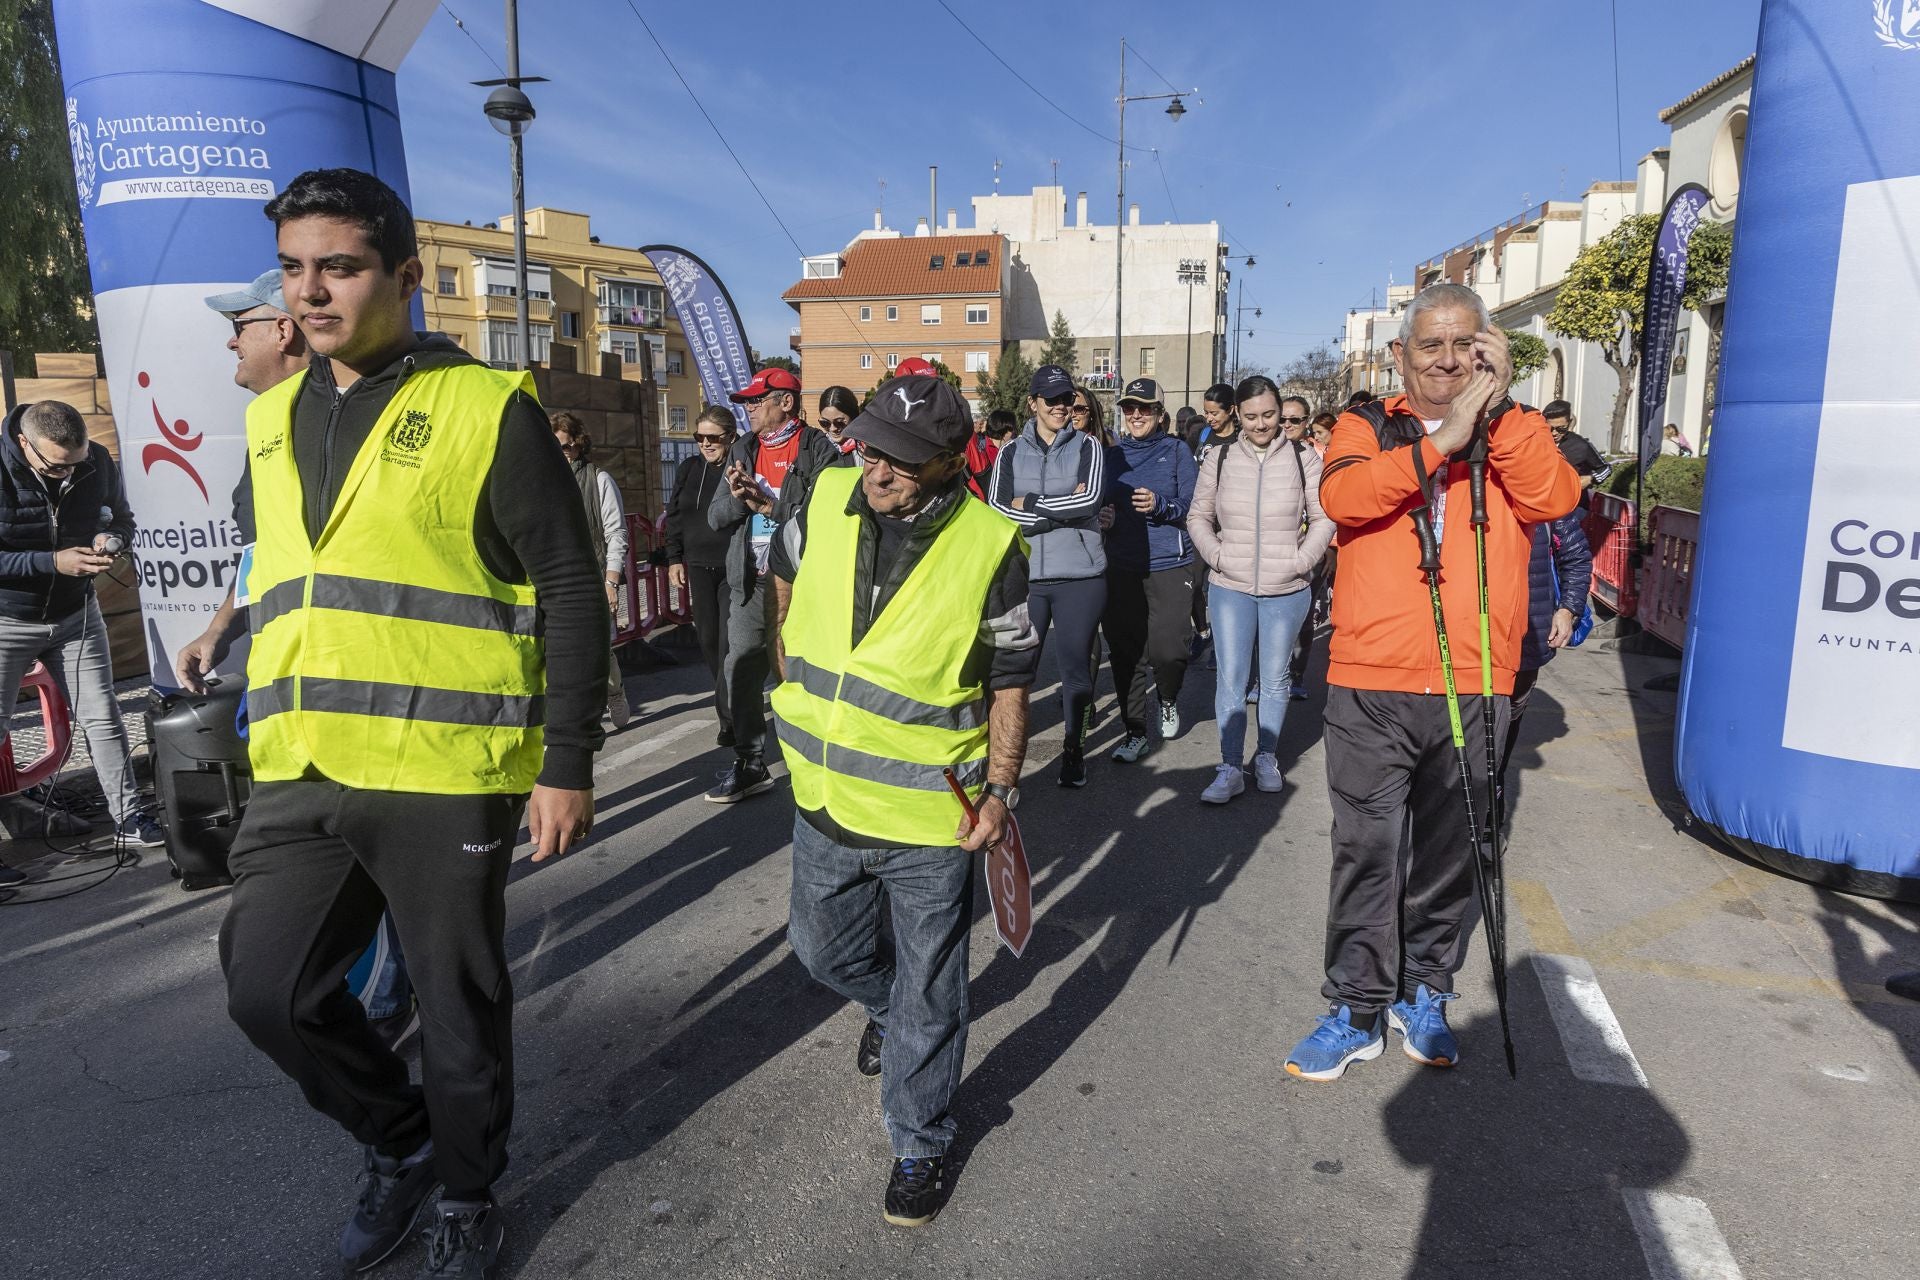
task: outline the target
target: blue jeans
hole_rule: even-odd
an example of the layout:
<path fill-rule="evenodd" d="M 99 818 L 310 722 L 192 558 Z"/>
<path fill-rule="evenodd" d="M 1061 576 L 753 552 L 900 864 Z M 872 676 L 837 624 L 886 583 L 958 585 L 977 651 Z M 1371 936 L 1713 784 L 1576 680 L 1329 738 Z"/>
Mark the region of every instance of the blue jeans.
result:
<path fill-rule="evenodd" d="M 368 1019 L 379 1019 L 394 1016 L 411 1005 L 413 995 L 398 934 L 390 910 L 382 915 L 373 942 L 354 964 L 347 977 L 348 990 L 363 1004 Z"/>
<path fill-rule="evenodd" d="M 1258 752 L 1275 753 L 1291 693 L 1290 661 L 1296 636 L 1311 605 L 1312 591 L 1303 589 L 1284 595 L 1258 597 L 1215 585 L 1210 588 L 1208 607 L 1216 658 L 1215 710 L 1223 764 L 1245 767 L 1246 697 L 1257 638 L 1259 667 Z"/>
<path fill-rule="evenodd" d="M 864 850 L 838 844 L 795 814 L 789 939 L 795 953 L 816 980 L 859 1005 L 886 1031 L 881 1054 L 883 1115 L 895 1157 L 943 1156 L 958 1131 L 949 1106 L 962 1074 L 969 1019 L 967 982 L 973 898 L 972 857 L 954 846 Z M 883 900 L 890 906 L 894 945 L 890 952 L 882 945 L 880 911 Z"/>

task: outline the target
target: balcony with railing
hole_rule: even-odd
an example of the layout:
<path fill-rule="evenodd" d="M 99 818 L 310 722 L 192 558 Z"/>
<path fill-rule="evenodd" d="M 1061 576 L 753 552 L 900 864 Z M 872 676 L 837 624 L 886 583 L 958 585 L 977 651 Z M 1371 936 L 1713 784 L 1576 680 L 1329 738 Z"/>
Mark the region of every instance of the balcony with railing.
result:
<path fill-rule="evenodd" d="M 504 319 L 511 320 L 517 318 L 517 300 L 511 286 L 503 290 L 496 288 L 477 298 L 480 315 L 487 319 Z M 528 312 L 530 321 L 549 322 L 553 317 L 553 304 L 550 296 L 535 294 L 530 290 L 528 300 Z"/>
<path fill-rule="evenodd" d="M 654 308 L 600 303 L 597 308 L 599 322 L 603 325 L 642 329 L 660 329 L 666 327 L 666 314 L 664 308 Z"/>

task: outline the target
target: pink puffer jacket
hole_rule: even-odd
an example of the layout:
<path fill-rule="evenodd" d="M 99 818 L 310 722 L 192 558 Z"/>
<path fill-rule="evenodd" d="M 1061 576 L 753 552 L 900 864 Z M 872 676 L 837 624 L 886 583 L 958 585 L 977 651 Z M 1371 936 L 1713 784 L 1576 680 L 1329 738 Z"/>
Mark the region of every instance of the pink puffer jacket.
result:
<path fill-rule="evenodd" d="M 1306 588 L 1334 536 L 1335 524 L 1322 510 L 1317 496 L 1323 464 L 1311 448 L 1298 450 L 1279 436 L 1262 457 L 1242 436 L 1206 451 L 1200 459 L 1194 497 L 1187 514 L 1187 531 L 1203 561 L 1211 568 L 1211 584 L 1255 596 L 1285 595 Z"/>

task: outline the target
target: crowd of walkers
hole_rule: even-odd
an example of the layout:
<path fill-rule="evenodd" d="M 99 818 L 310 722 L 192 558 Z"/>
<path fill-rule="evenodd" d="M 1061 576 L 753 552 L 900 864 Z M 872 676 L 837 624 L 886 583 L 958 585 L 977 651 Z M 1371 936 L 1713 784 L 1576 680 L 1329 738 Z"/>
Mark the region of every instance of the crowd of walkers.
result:
<path fill-rule="evenodd" d="M 775 789 L 768 751 L 781 750 L 793 801 L 790 943 L 808 973 L 866 1013 L 852 1065 L 877 1077 L 893 1159 L 882 1203 L 887 1222 L 916 1227 L 940 1211 L 965 1059 L 975 852 L 1006 854 L 1029 740 L 1029 691 L 1048 652 L 1059 688 L 1061 788 L 1090 785 L 1086 746 L 1104 651 L 1123 728 L 1105 787 L 1185 730 L 1188 675 L 1211 668 L 1220 762 L 1197 802 L 1285 789 L 1278 746 L 1321 631 L 1330 628 L 1322 734 L 1332 815 L 1324 1013 L 1283 1060 L 1293 1077 L 1324 1082 L 1381 1053 L 1390 1030 L 1413 1060 L 1446 1068 L 1462 1057 L 1446 1018 L 1479 896 L 1497 966 L 1501 779 L 1540 666 L 1581 634 L 1590 562 L 1573 511 L 1600 472 L 1549 429 L 1572 416 L 1514 404 L 1506 340 L 1470 289 L 1438 284 L 1412 300 L 1392 347 L 1406 392 L 1329 411 L 1263 376 L 1213 387 L 1182 423 L 1150 377 L 1126 384 L 1112 414 L 1058 365 L 1033 372 L 1025 414 L 974 415 L 936 369 L 907 363 L 866 398 L 830 386 L 806 403 L 796 374 L 769 367 L 700 418 L 668 503 L 667 572 L 688 593 L 729 762 L 705 799 L 728 805 Z M 619 500 L 578 421 L 543 413 L 526 374 L 494 370 L 409 324 L 422 270 L 406 206 L 372 174 L 325 169 L 300 175 L 271 204 L 280 269 L 207 304 L 231 322 L 239 383 L 254 393 L 233 517 L 252 544 L 251 574 L 175 664 L 183 687 L 198 692 L 241 633 L 250 633 L 247 715 L 254 790 L 230 857 L 235 883 L 219 946 L 233 1021 L 364 1149 L 363 1186 L 338 1242 L 347 1269 L 375 1267 L 429 1221 L 425 1276 L 493 1276 L 507 1227 L 493 1188 L 505 1170 L 513 1101 L 505 890 L 522 821 L 542 863 L 592 833 L 594 754 L 630 710 L 609 658 L 610 611 L 621 557 Z M 63 414 L 9 422 L 10 484 L 36 503 L 106 469 Z M 347 976 L 400 964 L 422 1039 L 419 1085 Z M 90 540 L 15 567 L 41 593 L 108 556 Z M 85 636 L 41 625 L 14 665 Z M 403 439 L 415 464 L 361 471 L 352 465 Z M 107 495 L 103 537 L 126 523 Z M 473 510 L 471 528 L 436 516 Z"/>

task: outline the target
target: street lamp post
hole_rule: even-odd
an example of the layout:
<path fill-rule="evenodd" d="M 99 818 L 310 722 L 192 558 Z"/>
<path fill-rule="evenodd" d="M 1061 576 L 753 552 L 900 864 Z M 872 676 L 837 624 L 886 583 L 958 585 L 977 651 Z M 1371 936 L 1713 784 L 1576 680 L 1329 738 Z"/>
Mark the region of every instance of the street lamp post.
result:
<path fill-rule="evenodd" d="M 517 0 L 505 0 L 507 71 L 505 79 L 474 82 L 478 87 L 494 87 L 482 109 L 495 129 L 509 138 L 511 163 L 517 333 L 521 368 L 530 367 L 531 359 L 527 261 L 525 239 L 523 139 L 536 115 L 532 102 L 520 89 L 521 84 L 545 82 L 545 78 L 520 76 L 517 12 Z"/>
<path fill-rule="evenodd" d="M 1126 168 L 1125 149 L 1125 109 L 1128 102 L 1171 100 L 1164 112 L 1177 123 L 1186 112 L 1182 97 L 1199 95 L 1197 87 L 1183 94 L 1179 92 L 1128 96 L 1125 89 L 1126 41 L 1121 39 L 1120 76 L 1118 101 L 1119 113 L 1116 236 L 1116 313 L 1113 376 L 1115 389 L 1121 385 L 1121 372 L 1124 367 L 1123 287 L 1124 267 L 1124 230 L 1126 223 L 1125 178 Z"/>
<path fill-rule="evenodd" d="M 1202 259 L 1181 259 L 1178 270 L 1178 280 L 1188 287 L 1186 360 L 1183 375 L 1183 401 L 1186 407 L 1191 407 L 1192 308 L 1194 285 L 1206 283 L 1206 262 Z"/>
<path fill-rule="evenodd" d="M 1236 376 L 1241 372 L 1240 347 L 1241 325 L 1244 312 L 1251 309 L 1258 319 L 1263 315 L 1262 310 L 1257 306 L 1249 308 L 1244 305 L 1244 277 L 1238 283 L 1239 298 L 1235 307 L 1235 318 L 1233 352 L 1233 371 Z M 1250 267 L 1256 264 L 1251 254 L 1245 264 Z"/>

